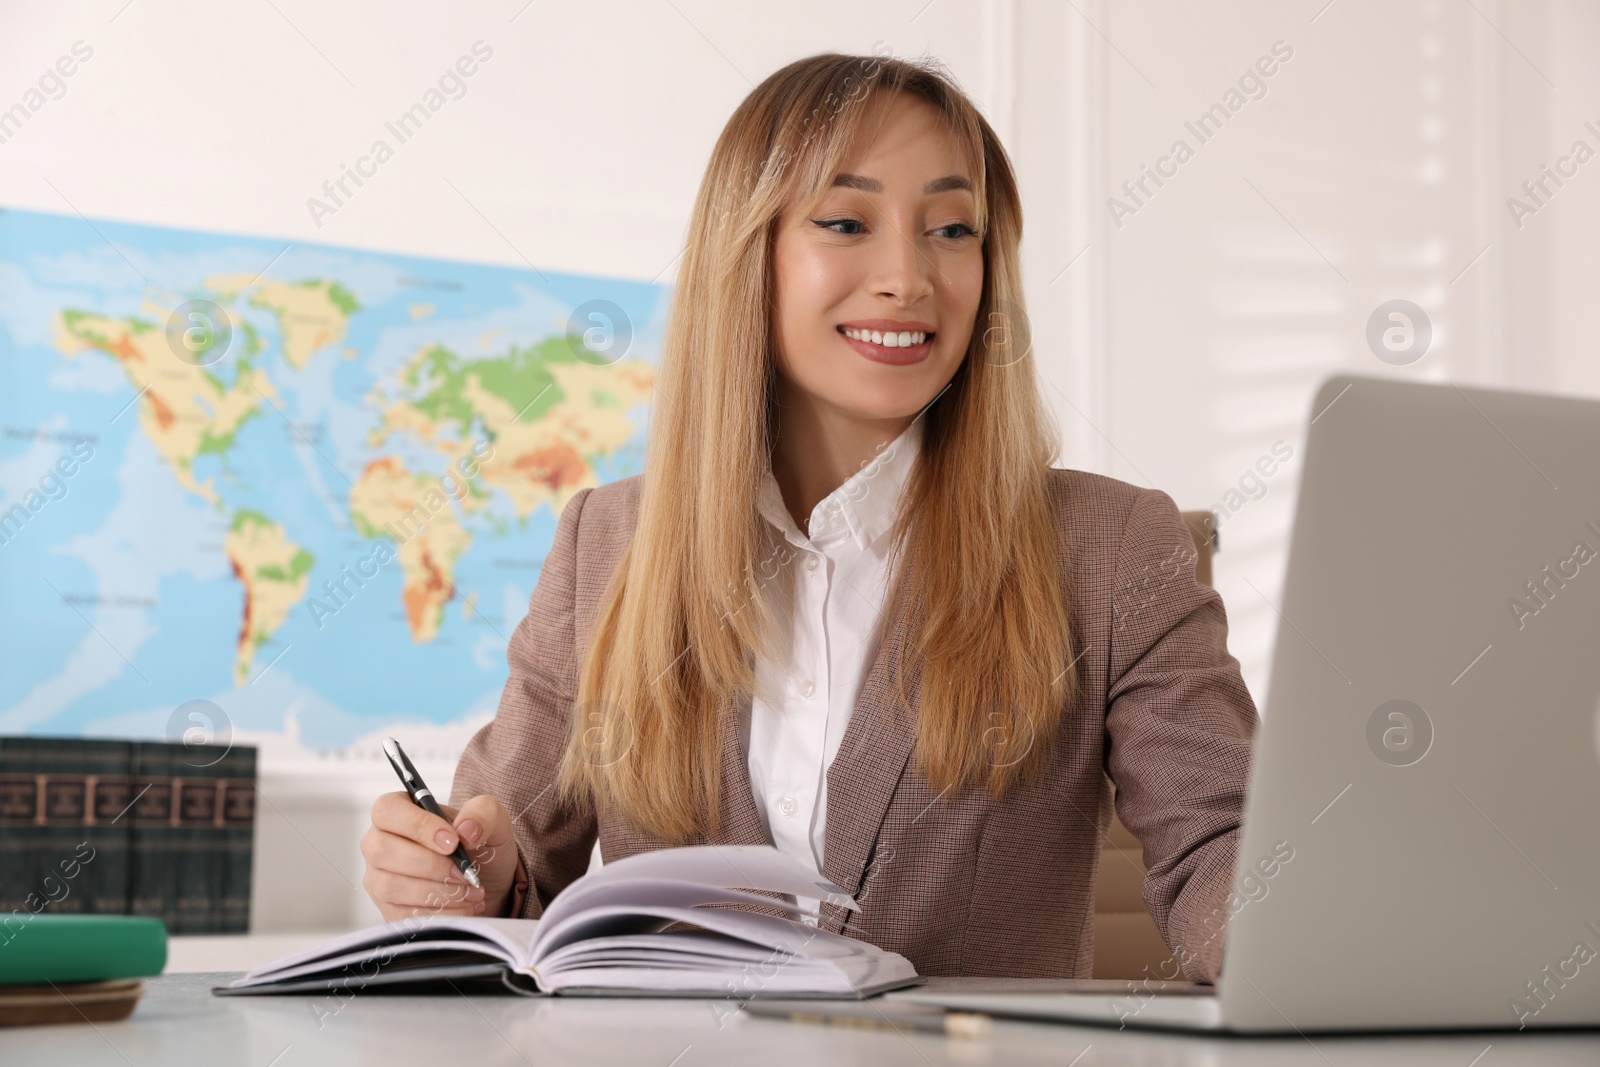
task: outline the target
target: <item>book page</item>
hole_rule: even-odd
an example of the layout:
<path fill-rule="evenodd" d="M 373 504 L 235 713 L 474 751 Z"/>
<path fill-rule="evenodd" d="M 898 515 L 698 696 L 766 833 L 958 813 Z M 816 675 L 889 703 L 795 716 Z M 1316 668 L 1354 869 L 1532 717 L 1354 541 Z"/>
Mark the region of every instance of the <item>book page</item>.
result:
<path fill-rule="evenodd" d="M 714 933 L 681 931 L 669 935 L 649 934 L 634 936 L 612 936 L 569 944 L 545 956 L 541 967 L 552 973 L 572 967 L 593 964 L 617 966 L 640 962 L 663 966 L 670 965 L 705 969 L 731 966 L 735 970 L 746 964 L 758 964 L 772 957 L 774 951 L 763 946 Z"/>
<path fill-rule="evenodd" d="M 763 890 L 834 902 L 852 911 L 860 908 L 842 888 L 820 878 L 770 845 L 748 846 L 722 846 L 712 845 L 655 850 L 609 863 L 571 883 L 544 911 L 543 924 L 530 947 L 530 955 L 536 956 L 546 934 L 570 916 L 589 907 L 590 895 L 609 904 L 620 902 L 618 894 L 607 891 L 607 886 L 626 881 L 627 899 L 638 903 L 667 902 L 664 895 L 670 892 L 665 885 L 653 889 L 650 882 L 688 884 L 732 890 Z M 752 901 L 788 910 L 793 906 L 767 897 Z"/>
<path fill-rule="evenodd" d="M 231 985 L 240 986 L 274 978 L 281 972 L 293 969 L 300 973 L 310 973 L 304 965 L 321 963 L 337 971 L 331 960 L 366 960 L 394 954 L 394 946 L 441 940 L 471 940 L 477 943 L 474 950 L 514 965 L 519 961 L 538 924 L 537 920 L 441 916 L 405 919 L 353 932 L 255 968 Z"/>
<path fill-rule="evenodd" d="M 535 976 L 541 989 L 549 993 L 567 989 L 611 989 L 682 995 L 698 990 L 707 995 L 769 996 L 781 995 L 860 996 L 919 982 L 917 972 L 905 957 L 865 942 L 792 921 L 758 914 L 714 910 L 651 908 L 660 921 L 692 922 L 706 929 L 672 934 L 610 936 L 576 940 L 542 958 Z M 595 921 L 604 923 L 604 914 L 595 914 Z"/>
<path fill-rule="evenodd" d="M 843 940 L 851 951 L 883 952 L 874 946 L 796 921 L 756 913 L 700 908 L 688 908 L 643 904 L 628 904 L 587 909 L 549 928 L 553 936 L 538 938 L 531 964 L 536 972 L 546 958 L 563 947 L 594 939 L 641 935 L 658 931 L 676 922 L 684 922 L 788 956 L 806 956 L 840 949 L 830 943 Z M 669 949 L 677 934 L 667 934 L 657 939 L 662 948 Z"/>
<path fill-rule="evenodd" d="M 686 908 L 710 904 L 753 904 L 771 907 L 797 918 L 804 914 L 799 906 L 787 900 L 777 899 L 738 889 L 730 889 L 698 883 L 638 878 L 619 878 L 606 883 L 587 887 L 578 906 L 552 907 L 547 910 L 527 950 L 529 959 L 548 938 L 560 938 L 562 929 L 570 922 L 579 921 L 593 909 L 615 907 L 629 907 L 642 904 Z"/>
<path fill-rule="evenodd" d="M 273 969 L 255 978 L 248 976 L 231 984 L 236 987 L 291 981 L 298 978 L 334 975 L 342 969 L 355 965 L 375 964 L 378 970 L 389 967 L 397 960 L 402 961 L 399 967 L 419 966 L 407 960 L 411 956 L 448 953 L 453 957 L 472 956 L 479 962 L 498 962 L 514 967 L 496 947 L 481 939 L 445 939 L 419 938 L 411 941 L 388 942 L 378 946 L 368 946 L 356 951 L 299 964 L 285 964 L 280 961 L 270 965 Z M 368 980 L 378 972 L 374 969 L 369 975 L 363 967 L 364 978 Z"/>

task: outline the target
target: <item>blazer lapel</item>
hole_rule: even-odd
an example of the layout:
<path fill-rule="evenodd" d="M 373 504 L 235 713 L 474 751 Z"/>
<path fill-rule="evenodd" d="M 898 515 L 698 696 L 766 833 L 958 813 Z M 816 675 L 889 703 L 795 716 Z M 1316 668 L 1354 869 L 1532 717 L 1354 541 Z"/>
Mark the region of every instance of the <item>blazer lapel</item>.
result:
<path fill-rule="evenodd" d="M 747 845 L 774 844 L 762 822 L 753 795 L 747 761 L 740 740 L 740 710 L 729 695 L 719 697 L 716 711 L 721 732 L 721 829 L 713 843 Z M 742 700 L 749 702 L 751 698 L 745 695 Z"/>
<path fill-rule="evenodd" d="M 906 583 L 902 583 L 892 609 L 894 621 L 869 672 L 836 755 L 827 772 L 827 806 L 823 874 L 853 896 L 859 893 L 877 835 L 915 743 L 915 712 L 901 701 L 889 676 L 890 667 L 902 661 L 909 603 Z M 842 907 L 824 903 L 821 913 L 823 927 L 838 932 L 847 914 Z M 914 665 L 907 678 L 907 690 L 915 701 L 921 672 Z"/>

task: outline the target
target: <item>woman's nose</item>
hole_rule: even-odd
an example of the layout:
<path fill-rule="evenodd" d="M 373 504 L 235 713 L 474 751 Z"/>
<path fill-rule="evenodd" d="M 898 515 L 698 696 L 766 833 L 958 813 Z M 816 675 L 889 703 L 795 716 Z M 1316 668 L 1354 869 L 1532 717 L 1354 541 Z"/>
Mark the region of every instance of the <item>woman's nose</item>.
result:
<path fill-rule="evenodd" d="M 875 292 L 895 297 L 907 304 L 912 303 L 933 291 L 932 273 L 935 268 L 927 254 L 903 228 L 890 227 L 875 252 L 876 258 L 873 280 Z"/>

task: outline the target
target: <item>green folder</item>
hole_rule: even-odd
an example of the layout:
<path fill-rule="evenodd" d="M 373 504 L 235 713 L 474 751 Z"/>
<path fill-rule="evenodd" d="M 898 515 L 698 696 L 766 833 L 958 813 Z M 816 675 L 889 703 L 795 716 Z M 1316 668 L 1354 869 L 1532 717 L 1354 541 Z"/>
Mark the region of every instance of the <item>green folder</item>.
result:
<path fill-rule="evenodd" d="M 23 911 L 0 915 L 0 986 L 12 985 L 101 981 L 159 975 L 166 963 L 166 926 L 159 920 L 141 917 L 101 915 L 33 914 Z"/>

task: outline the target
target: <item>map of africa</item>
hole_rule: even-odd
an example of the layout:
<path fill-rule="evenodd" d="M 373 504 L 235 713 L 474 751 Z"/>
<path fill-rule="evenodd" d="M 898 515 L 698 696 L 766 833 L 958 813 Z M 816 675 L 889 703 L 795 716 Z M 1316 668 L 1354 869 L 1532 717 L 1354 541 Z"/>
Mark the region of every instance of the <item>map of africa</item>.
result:
<path fill-rule="evenodd" d="M 326 754 L 365 744 L 400 722 L 456 744 L 493 713 L 506 677 L 506 640 L 525 612 L 562 508 L 576 492 L 641 470 L 656 347 L 668 302 L 665 286 L 5 210 L 0 224 L 0 651 L 0 733 L 164 737 L 177 708 L 206 700 L 238 737 L 264 740 L 263 753 Z"/>

